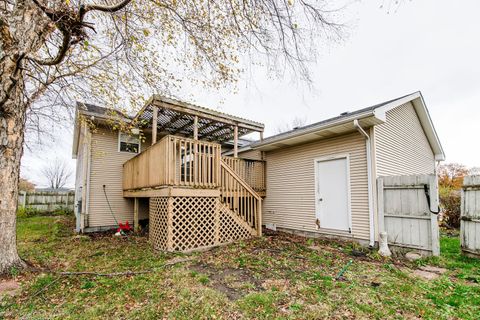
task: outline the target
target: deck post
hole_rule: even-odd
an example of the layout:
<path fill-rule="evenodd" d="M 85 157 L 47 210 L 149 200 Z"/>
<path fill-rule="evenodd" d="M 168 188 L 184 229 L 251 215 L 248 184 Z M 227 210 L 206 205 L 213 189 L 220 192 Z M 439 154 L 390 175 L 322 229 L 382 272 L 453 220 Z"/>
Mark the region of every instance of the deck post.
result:
<path fill-rule="evenodd" d="M 134 232 L 138 232 L 139 230 L 139 215 L 138 217 L 139 209 L 139 201 L 137 197 L 135 197 L 134 200 Z"/>
<path fill-rule="evenodd" d="M 157 123 L 158 115 L 158 108 L 157 106 L 153 106 L 152 109 L 152 145 L 154 145 L 156 143 L 157 139 L 157 127 L 158 121 Z"/>
<path fill-rule="evenodd" d="M 199 174 L 199 166 L 198 161 L 199 163 L 198 154 L 198 145 L 195 141 L 193 151 L 194 156 L 193 163 L 193 171 L 194 169 L 193 176 L 194 184 L 198 184 Z M 196 115 L 194 116 L 193 133 L 193 138 L 196 142 L 198 139 L 198 116 Z"/>
<path fill-rule="evenodd" d="M 198 117 L 196 114 L 194 118 L 193 133 L 193 138 L 194 140 L 198 140 Z"/>
<path fill-rule="evenodd" d="M 235 125 L 234 130 L 234 158 L 237 158 L 238 156 L 238 125 Z"/>
<path fill-rule="evenodd" d="M 262 217 L 262 200 L 261 198 L 258 202 L 257 215 L 257 236 L 262 237 L 262 222 L 263 224 Z"/>
<path fill-rule="evenodd" d="M 260 142 L 263 142 L 264 138 L 264 132 L 262 131 L 259 132 L 260 138 Z M 265 160 L 265 155 L 264 151 L 261 151 L 261 159 L 264 160 Z"/>

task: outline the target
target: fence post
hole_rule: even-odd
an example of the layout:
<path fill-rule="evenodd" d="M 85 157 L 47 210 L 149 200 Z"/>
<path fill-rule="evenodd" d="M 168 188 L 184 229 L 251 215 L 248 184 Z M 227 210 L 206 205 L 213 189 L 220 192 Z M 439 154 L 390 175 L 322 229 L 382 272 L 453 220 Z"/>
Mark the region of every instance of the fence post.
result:
<path fill-rule="evenodd" d="M 24 208 L 26 207 L 26 203 L 27 193 L 26 191 L 22 191 L 23 198 L 22 201 L 22 207 Z"/>
<path fill-rule="evenodd" d="M 465 176 L 463 182 L 461 198 L 460 234 L 461 244 L 461 250 L 464 255 L 477 258 L 480 258 L 480 234 L 479 230 L 480 224 L 480 208 L 479 204 L 480 198 L 480 175 L 473 175 L 471 176 Z"/>
<path fill-rule="evenodd" d="M 464 182 L 461 189 L 461 197 L 460 204 L 461 202 L 460 221 L 460 243 L 462 250 L 465 246 L 465 223 L 462 219 L 462 218 L 465 214 L 465 199 L 466 195 L 465 188 L 465 182 Z"/>
<path fill-rule="evenodd" d="M 432 256 L 439 256 L 440 254 L 439 238 L 438 215 L 430 212 L 431 221 L 432 249 Z M 438 189 L 438 181 L 436 175 L 432 175 L 429 177 L 430 183 L 429 189 L 430 195 L 430 210 L 436 212 L 437 212 L 439 208 Z"/>
<path fill-rule="evenodd" d="M 385 231 L 384 208 L 384 193 L 383 188 L 384 184 L 383 182 L 383 178 L 377 178 L 377 203 L 378 223 L 379 233 Z"/>

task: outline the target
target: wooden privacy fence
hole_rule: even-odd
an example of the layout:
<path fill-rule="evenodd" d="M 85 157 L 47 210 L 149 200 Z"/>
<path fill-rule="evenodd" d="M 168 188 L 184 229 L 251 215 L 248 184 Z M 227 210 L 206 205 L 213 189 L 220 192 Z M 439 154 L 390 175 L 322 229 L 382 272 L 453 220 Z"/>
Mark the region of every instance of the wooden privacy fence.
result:
<path fill-rule="evenodd" d="M 420 250 L 433 255 L 439 255 L 440 251 L 439 246 L 439 239 L 438 216 L 435 212 L 438 212 L 438 185 L 436 175 L 413 175 L 411 176 L 394 176 L 380 177 L 377 179 L 379 231 L 386 231 L 388 236 L 388 243 L 395 246 Z"/>
<path fill-rule="evenodd" d="M 182 186 L 202 188 L 217 188 L 219 185 L 220 171 L 219 173 L 220 163 L 221 147 L 219 144 L 174 136 L 169 135 L 125 163 L 123 167 L 123 190 L 129 190 L 162 186 Z"/>
<path fill-rule="evenodd" d="M 74 203 L 75 193 L 72 191 L 68 192 L 54 191 L 43 191 L 25 192 L 20 191 L 18 197 L 18 208 L 32 208 L 39 211 L 48 212 L 52 212 L 60 208 L 66 208 L 73 211 L 74 207 Z"/>
<path fill-rule="evenodd" d="M 460 234 L 462 251 L 466 254 L 480 257 L 480 176 L 465 176 L 461 196 L 461 211 Z"/>

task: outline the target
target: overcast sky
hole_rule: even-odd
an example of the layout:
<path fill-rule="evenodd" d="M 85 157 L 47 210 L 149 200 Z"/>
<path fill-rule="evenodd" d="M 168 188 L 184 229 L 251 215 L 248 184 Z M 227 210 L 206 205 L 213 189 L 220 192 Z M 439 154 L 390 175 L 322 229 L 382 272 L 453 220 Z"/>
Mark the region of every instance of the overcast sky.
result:
<path fill-rule="evenodd" d="M 319 45 L 320 54 L 318 63 L 312 66 L 313 88 L 309 88 L 301 83 L 295 83 L 290 79 L 270 79 L 260 70 L 248 75 L 240 84 L 239 93 L 194 90 L 184 97 L 191 102 L 265 123 L 266 135 L 273 134 L 276 126 L 290 121 L 296 117 L 306 118 L 309 124 L 344 112 L 358 109 L 420 90 L 423 94 L 446 154 L 447 162 L 458 162 L 470 166 L 480 166 L 480 149 L 478 141 L 480 122 L 480 19 L 480 1 L 428 0 L 403 1 L 400 7 L 390 11 L 381 7 L 382 0 L 369 0 L 351 4 L 344 16 L 348 24 L 348 37 L 340 44 Z M 72 130 L 66 131 L 55 127 L 57 140 L 48 146 L 25 151 L 21 174 L 39 185 L 46 185 L 39 171 L 41 167 L 56 157 L 67 159 L 74 170 L 75 161 L 71 159 Z"/>

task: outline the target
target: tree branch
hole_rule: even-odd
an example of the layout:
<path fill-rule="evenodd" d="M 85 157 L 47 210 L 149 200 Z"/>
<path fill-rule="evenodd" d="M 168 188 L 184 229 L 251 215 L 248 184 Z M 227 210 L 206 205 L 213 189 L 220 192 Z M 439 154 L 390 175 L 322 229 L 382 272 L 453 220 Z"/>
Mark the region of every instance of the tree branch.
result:
<path fill-rule="evenodd" d="M 46 66 L 51 66 L 56 65 L 62 62 L 67 52 L 70 47 L 71 41 L 71 34 L 68 32 L 62 32 L 63 36 L 62 44 L 58 50 L 57 54 L 54 58 L 48 59 L 43 59 L 29 58 L 33 61 L 41 65 Z"/>
<path fill-rule="evenodd" d="M 120 10 L 127 6 L 131 1 L 132 0 L 124 0 L 119 3 L 114 5 L 99 5 L 93 4 L 82 6 L 80 7 L 79 14 L 80 19 L 83 20 L 84 15 L 88 12 L 91 11 L 98 11 L 112 13 Z"/>
<path fill-rule="evenodd" d="M 84 28 L 91 28 L 94 32 L 95 30 L 92 25 L 83 21 L 85 14 L 90 11 L 98 11 L 112 13 L 122 9 L 132 1 L 130 0 L 125 0 L 115 5 L 110 6 L 104 5 L 88 5 L 80 7 L 78 14 L 77 12 L 67 7 L 57 10 L 53 10 L 46 7 L 37 0 L 32 0 L 38 8 L 40 8 L 51 21 L 54 22 L 63 37 L 62 42 L 55 57 L 51 59 L 43 59 L 31 58 L 32 61 L 44 66 L 53 66 L 61 63 L 65 57 L 69 49 L 78 42 L 87 37 Z"/>

